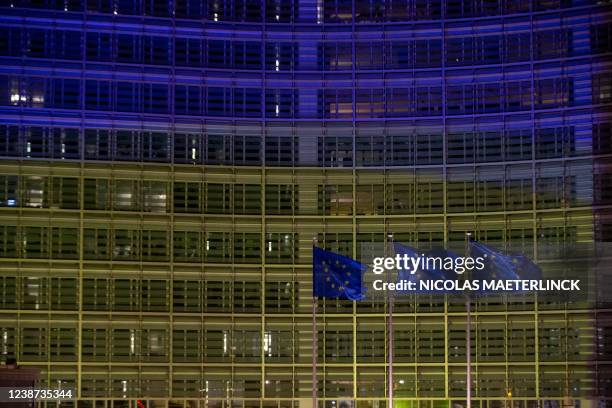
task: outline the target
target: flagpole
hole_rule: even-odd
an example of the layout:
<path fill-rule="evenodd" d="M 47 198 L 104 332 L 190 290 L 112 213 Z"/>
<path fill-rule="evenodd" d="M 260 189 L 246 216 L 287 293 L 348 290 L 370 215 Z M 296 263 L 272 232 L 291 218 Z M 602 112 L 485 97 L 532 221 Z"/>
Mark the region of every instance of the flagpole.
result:
<path fill-rule="evenodd" d="M 388 322 L 388 382 L 388 407 L 393 408 L 393 353 L 393 339 L 394 335 L 393 324 L 393 292 L 389 292 L 388 303 L 388 311 L 389 315 L 387 320 Z M 387 237 L 387 243 L 386 247 L 393 244 L 393 234 L 388 232 Z M 390 282 L 390 273 L 389 269 L 387 274 L 388 278 L 388 282 Z M 389 249 L 385 248 L 385 252 L 388 252 Z M 385 256 L 389 256 L 386 253 Z"/>
<path fill-rule="evenodd" d="M 467 319 L 466 328 L 466 388 L 467 408 L 471 408 L 471 301 L 469 291 L 466 295 L 466 321 Z M 471 233 L 466 231 L 466 246 L 465 250 L 466 252 L 466 256 L 469 256 L 469 249 Z"/>
<path fill-rule="evenodd" d="M 317 323 L 316 319 L 317 309 L 317 299 L 314 294 L 314 279 L 313 282 L 313 286 L 312 309 L 312 407 L 315 408 L 317 407 L 317 358 L 318 351 L 317 342 Z M 313 239 L 313 277 L 314 275 L 314 249 L 317 245 L 317 238 L 316 235 Z"/>

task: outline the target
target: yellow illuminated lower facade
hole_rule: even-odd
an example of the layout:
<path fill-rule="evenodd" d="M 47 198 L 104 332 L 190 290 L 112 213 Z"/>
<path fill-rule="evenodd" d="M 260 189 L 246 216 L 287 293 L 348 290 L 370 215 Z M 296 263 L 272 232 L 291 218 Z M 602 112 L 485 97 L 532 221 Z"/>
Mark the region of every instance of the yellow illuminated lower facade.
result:
<path fill-rule="evenodd" d="M 99 407 L 312 407 L 313 346 L 311 249 L 314 238 L 323 247 L 359 259 L 361 243 L 383 242 L 389 232 L 408 245 L 426 242 L 442 245 L 461 242 L 468 230 L 481 240 L 523 245 L 594 241 L 594 218 L 590 202 L 563 201 L 563 177 L 559 188 L 541 187 L 520 164 L 470 167 L 460 179 L 451 169 L 342 169 L 243 167 L 102 163 L 4 161 L 0 165 L 3 206 L 0 210 L 0 345 L 4 355 L 15 355 L 20 365 L 40 367 L 45 386 L 76 389 L 78 398 L 60 406 Z M 591 309 L 590 305 L 482 298 L 472 304 L 472 407 L 533 407 L 602 406 L 610 403 L 595 397 L 609 391 L 610 351 L 596 321 L 610 321 L 612 314 Z M 395 303 L 393 315 L 393 383 L 395 407 L 448 408 L 466 404 L 465 303 L 421 299 Z M 317 315 L 317 398 L 319 407 L 388 407 L 388 340 L 386 303 L 320 300 Z M 498 170 L 507 176 L 496 181 L 486 177 Z M 580 166 L 579 159 L 557 166 Z"/>

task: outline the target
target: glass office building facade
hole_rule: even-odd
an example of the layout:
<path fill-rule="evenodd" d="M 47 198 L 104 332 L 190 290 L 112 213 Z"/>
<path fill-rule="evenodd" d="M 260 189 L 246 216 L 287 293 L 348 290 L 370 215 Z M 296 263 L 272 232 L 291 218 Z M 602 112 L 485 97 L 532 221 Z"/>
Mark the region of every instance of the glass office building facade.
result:
<path fill-rule="evenodd" d="M 312 391 L 311 245 L 315 236 L 320 246 L 358 259 L 362 243 L 383 242 L 388 232 L 404 244 L 461 245 L 467 230 L 483 241 L 528 250 L 538 260 L 538 247 L 612 240 L 612 60 L 612 5 L 606 0 L 1 0 L 0 17 L 0 343 L 2 354 L 42 369 L 43 384 L 77 389 L 78 400 L 62 404 L 75 407 L 310 407 Z M 612 395 L 612 311 L 574 304 L 482 299 L 475 303 L 472 321 L 473 406 L 512 407 L 610 406 Z M 394 384 L 396 407 L 448 407 L 466 400 L 466 316 L 463 303 L 420 300 L 396 305 L 394 313 Z M 317 321 L 317 394 L 320 407 L 386 407 L 387 309 L 385 303 L 320 300 Z"/>

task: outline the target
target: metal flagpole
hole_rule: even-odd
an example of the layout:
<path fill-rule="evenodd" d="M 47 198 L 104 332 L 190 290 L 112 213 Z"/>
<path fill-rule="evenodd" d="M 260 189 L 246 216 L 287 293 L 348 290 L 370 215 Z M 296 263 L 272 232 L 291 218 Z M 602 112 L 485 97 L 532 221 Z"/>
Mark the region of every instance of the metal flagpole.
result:
<path fill-rule="evenodd" d="M 393 408 L 393 388 L 394 384 L 393 379 L 393 339 L 394 335 L 393 326 L 393 302 L 394 294 L 389 291 L 388 300 L 388 330 L 387 328 L 388 336 L 388 407 Z M 389 249 L 387 249 L 388 246 L 393 244 L 393 233 L 387 233 L 387 242 L 385 250 L 385 257 L 387 257 Z M 387 270 L 388 282 L 390 282 L 390 271 Z"/>
<path fill-rule="evenodd" d="M 471 300 L 469 292 L 466 295 L 466 321 L 467 319 L 466 328 L 466 388 L 467 408 L 471 408 Z M 469 256 L 469 249 L 471 233 L 466 232 L 466 256 Z"/>
<path fill-rule="evenodd" d="M 313 286 L 312 309 L 312 407 L 315 408 L 317 407 L 317 358 L 318 351 L 317 342 L 317 323 L 316 319 L 317 309 L 317 299 L 314 294 L 314 249 L 317 245 L 317 239 L 315 236 L 313 239 Z"/>

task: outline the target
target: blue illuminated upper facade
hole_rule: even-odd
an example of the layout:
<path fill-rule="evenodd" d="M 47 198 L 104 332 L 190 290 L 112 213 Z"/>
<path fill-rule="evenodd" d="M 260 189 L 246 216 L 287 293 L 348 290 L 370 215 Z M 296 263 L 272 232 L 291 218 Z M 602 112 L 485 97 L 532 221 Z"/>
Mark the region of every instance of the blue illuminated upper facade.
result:
<path fill-rule="evenodd" d="M 611 153 L 609 105 L 612 99 L 610 69 L 611 33 L 610 6 L 607 2 L 571 1 L 356 1 L 155 1 L 5 0 L 0 19 L 0 93 L 1 115 L 0 156 L 239 165 L 350 167 L 439 165 L 558 158 Z"/>

